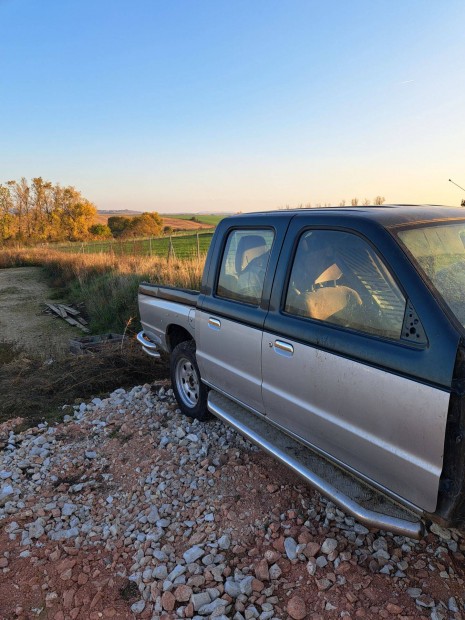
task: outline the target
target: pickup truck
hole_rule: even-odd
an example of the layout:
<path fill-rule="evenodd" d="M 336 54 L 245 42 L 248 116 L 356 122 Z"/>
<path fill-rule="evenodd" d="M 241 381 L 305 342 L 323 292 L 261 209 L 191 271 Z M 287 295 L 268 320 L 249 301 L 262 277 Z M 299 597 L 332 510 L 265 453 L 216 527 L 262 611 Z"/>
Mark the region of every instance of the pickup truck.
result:
<path fill-rule="evenodd" d="M 220 221 L 207 254 L 200 292 L 142 282 L 138 291 L 142 330 L 137 336 L 145 352 L 157 358 L 162 350 L 169 354 L 173 390 L 183 414 L 204 420 L 211 412 L 302 476 L 306 481 L 364 524 L 414 538 L 421 538 L 425 522 L 433 521 L 443 526 L 465 526 L 465 216 L 463 209 L 433 206 L 384 205 L 373 207 L 307 209 L 236 215 Z"/>

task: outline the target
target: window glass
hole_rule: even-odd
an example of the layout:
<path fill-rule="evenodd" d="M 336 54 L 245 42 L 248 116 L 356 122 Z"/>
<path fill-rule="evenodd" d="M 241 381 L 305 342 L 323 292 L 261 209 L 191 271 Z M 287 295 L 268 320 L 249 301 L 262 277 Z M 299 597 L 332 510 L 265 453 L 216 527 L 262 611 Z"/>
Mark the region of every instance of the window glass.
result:
<path fill-rule="evenodd" d="M 432 284 L 461 323 L 465 328 L 465 222 L 443 225 L 438 225 L 408 229 L 398 232 L 398 237 L 411 254 L 428 281 Z"/>
<path fill-rule="evenodd" d="M 274 236 L 273 231 L 265 229 L 247 230 L 233 230 L 228 236 L 222 261 L 216 295 L 230 299 L 258 305 L 261 300 L 265 275 Z"/>
<path fill-rule="evenodd" d="M 305 232 L 299 241 L 290 277 L 285 304 L 285 311 L 292 314 L 346 327 L 367 333 L 392 338 L 400 338 L 404 316 L 406 300 L 380 258 L 367 242 L 356 235 L 337 231 L 316 230 Z"/>

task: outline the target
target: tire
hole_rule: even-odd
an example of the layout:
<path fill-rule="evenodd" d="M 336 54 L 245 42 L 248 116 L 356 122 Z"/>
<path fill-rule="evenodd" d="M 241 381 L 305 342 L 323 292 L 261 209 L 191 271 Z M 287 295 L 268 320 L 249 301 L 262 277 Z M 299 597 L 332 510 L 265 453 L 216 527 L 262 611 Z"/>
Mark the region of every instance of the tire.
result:
<path fill-rule="evenodd" d="M 207 407 L 207 400 L 208 388 L 201 382 L 201 378 L 195 354 L 196 348 L 194 340 L 182 342 L 175 347 L 171 353 L 170 358 L 170 373 L 173 390 L 182 413 L 187 416 L 201 420 L 207 420 L 210 416 Z"/>

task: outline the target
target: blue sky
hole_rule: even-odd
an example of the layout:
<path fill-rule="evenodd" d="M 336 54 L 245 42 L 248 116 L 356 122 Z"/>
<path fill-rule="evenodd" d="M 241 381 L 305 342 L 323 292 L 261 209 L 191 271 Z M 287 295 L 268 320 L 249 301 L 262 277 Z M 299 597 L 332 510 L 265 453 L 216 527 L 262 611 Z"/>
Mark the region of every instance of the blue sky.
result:
<path fill-rule="evenodd" d="M 465 188 L 465 3 L 461 0 L 320 1 L 144 0 L 0 0 L 0 181 L 38 176 L 77 188 L 101 209 L 122 208 L 156 210 L 161 212 L 257 210 L 304 203 L 338 203 L 343 199 L 385 196 L 388 202 L 425 202 L 458 205 L 465 194 L 447 181 L 450 177 Z"/>

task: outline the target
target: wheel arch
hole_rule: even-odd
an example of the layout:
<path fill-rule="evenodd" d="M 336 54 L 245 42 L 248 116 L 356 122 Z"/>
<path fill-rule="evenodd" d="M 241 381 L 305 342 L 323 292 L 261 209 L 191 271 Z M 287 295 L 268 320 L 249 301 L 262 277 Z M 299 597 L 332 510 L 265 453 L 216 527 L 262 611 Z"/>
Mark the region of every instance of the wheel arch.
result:
<path fill-rule="evenodd" d="M 173 351 L 176 346 L 182 342 L 189 341 L 194 339 L 191 333 L 186 329 L 176 324 L 172 324 L 167 327 L 166 333 L 166 341 L 169 353 Z"/>

